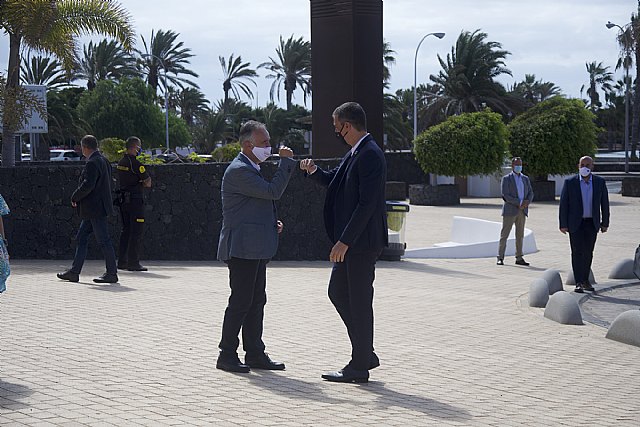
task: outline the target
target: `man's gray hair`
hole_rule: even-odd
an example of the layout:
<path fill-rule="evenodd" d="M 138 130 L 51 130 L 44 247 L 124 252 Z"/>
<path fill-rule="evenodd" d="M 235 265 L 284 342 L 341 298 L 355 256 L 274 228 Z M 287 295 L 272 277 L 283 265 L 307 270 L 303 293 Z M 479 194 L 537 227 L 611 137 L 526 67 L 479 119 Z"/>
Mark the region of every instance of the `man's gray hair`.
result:
<path fill-rule="evenodd" d="M 255 144 L 254 135 L 253 135 L 256 130 L 261 129 L 267 130 L 266 125 L 260 122 L 253 120 L 249 120 L 242 125 L 240 129 L 239 136 L 239 140 L 240 144 L 247 140 Z"/>

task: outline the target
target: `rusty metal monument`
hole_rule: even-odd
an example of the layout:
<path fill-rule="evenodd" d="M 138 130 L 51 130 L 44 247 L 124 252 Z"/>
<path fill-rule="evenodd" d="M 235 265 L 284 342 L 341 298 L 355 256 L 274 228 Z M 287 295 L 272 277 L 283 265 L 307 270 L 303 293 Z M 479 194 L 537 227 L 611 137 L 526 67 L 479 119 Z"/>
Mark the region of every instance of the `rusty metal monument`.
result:
<path fill-rule="evenodd" d="M 383 67 L 382 0 L 310 0 L 311 6 L 312 84 L 312 154 L 314 158 L 330 158 L 344 155 L 349 147 L 335 138 L 331 115 L 334 109 L 339 105 L 348 101 L 355 101 L 361 104 L 367 113 L 368 130 L 379 144 L 383 145 Z"/>

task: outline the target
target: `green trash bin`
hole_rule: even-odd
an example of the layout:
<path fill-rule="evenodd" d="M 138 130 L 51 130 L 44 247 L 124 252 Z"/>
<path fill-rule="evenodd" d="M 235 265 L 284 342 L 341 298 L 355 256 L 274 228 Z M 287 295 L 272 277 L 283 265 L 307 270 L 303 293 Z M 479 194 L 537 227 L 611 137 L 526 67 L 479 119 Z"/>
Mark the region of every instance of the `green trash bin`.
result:
<path fill-rule="evenodd" d="M 406 217 L 409 210 L 409 204 L 404 202 L 396 201 L 387 201 L 386 206 L 388 233 L 388 246 L 384 248 L 380 257 L 381 260 L 395 261 L 399 261 L 405 252 L 406 246 L 405 236 L 406 222 Z"/>

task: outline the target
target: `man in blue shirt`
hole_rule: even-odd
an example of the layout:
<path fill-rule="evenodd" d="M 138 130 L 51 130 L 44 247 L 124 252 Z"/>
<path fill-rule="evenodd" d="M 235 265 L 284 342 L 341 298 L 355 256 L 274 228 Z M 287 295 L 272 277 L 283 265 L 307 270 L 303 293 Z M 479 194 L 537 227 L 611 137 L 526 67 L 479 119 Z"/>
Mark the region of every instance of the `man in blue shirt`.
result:
<path fill-rule="evenodd" d="M 564 234 L 569 233 L 571 252 L 572 267 L 576 284 L 575 292 L 594 291 L 592 284 L 588 280 L 598 231 L 603 233 L 608 230 L 610 215 L 608 193 L 605 180 L 592 174 L 593 166 L 593 159 L 587 155 L 580 159 L 579 166 L 579 174 L 565 180 L 560 200 L 559 217 L 560 231 Z"/>
<path fill-rule="evenodd" d="M 526 266 L 530 264 L 523 259 L 523 240 L 526 217 L 528 216 L 528 208 L 533 199 L 534 195 L 532 187 L 529 179 L 526 175 L 522 174 L 522 161 L 520 157 L 514 157 L 512 160 L 512 172 L 502 178 L 501 185 L 501 191 L 504 204 L 502 211 L 503 222 L 498 249 L 497 265 L 504 265 L 504 259 L 507 241 L 509 235 L 515 223 L 516 228 L 515 232 L 516 242 L 516 264 Z"/>

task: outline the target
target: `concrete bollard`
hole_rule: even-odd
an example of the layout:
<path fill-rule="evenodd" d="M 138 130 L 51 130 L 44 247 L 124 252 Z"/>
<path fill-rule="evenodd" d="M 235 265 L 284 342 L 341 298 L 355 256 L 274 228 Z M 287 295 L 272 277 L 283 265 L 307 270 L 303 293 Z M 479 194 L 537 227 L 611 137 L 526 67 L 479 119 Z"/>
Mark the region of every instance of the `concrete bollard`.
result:
<path fill-rule="evenodd" d="M 574 325 L 583 325 L 581 313 L 578 303 L 575 297 L 566 291 L 558 291 L 551 296 L 546 306 L 544 313 L 544 317 L 559 323 L 561 324 Z"/>
<path fill-rule="evenodd" d="M 624 312 L 617 316 L 610 326 L 606 335 L 606 338 L 634 346 L 640 347 L 640 310 L 630 310 L 625 312 Z"/>
<path fill-rule="evenodd" d="M 547 281 L 543 279 L 536 279 L 530 284 L 529 293 L 529 307 L 536 307 L 543 308 L 546 306 L 549 299 L 549 287 Z"/>
<path fill-rule="evenodd" d="M 626 259 L 621 261 L 620 261 L 614 266 L 609 275 L 608 278 L 613 279 L 636 279 L 633 271 L 634 265 L 634 259 Z"/>
<path fill-rule="evenodd" d="M 565 284 L 567 285 L 571 285 L 575 286 L 576 282 L 574 276 L 572 268 L 568 273 L 567 278 Z M 590 270 L 588 279 L 590 284 L 595 285 L 593 284 L 597 284 L 592 270 Z"/>
<path fill-rule="evenodd" d="M 544 271 L 542 278 L 548 283 L 549 291 L 550 295 L 552 295 L 559 291 L 563 291 L 564 290 L 561 277 L 559 271 L 554 269 L 549 269 Z"/>

